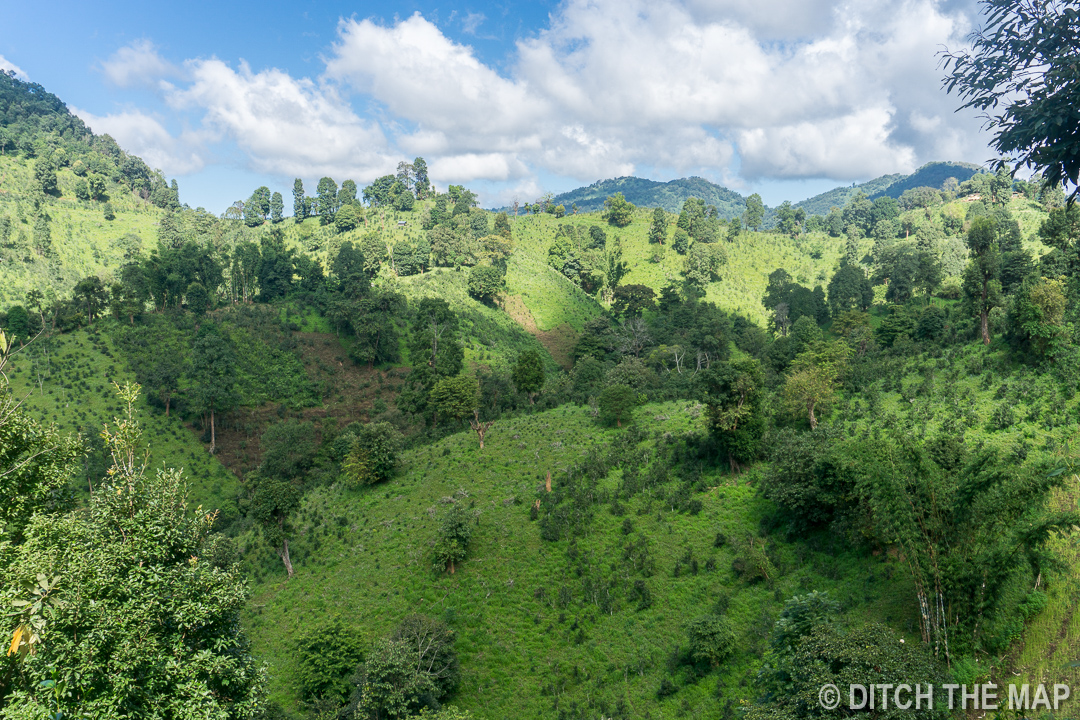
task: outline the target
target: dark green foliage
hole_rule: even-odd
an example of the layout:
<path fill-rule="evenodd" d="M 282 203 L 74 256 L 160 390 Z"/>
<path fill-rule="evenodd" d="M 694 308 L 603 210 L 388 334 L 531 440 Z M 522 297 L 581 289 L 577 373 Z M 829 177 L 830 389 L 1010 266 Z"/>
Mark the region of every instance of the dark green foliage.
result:
<path fill-rule="evenodd" d="M 625 418 L 629 422 L 633 410 L 639 403 L 638 393 L 630 387 L 624 384 L 616 384 L 605 387 L 599 397 L 599 407 L 602 419 L 608 423 L 614 422 L 618 427 L 622 427 L 622 422 Z"/>
<path fill-rule="evenodd" d="M 801 596 L 795 596 L 786 602 L 780 616 L 774 625 L 770 641 L 773 648 L 781 654 L 793 652 L 803 639 L 811 635 L 815 630 L 831 623 L 840 610 L 840 604 L 832 599 L 824 592 L 813 591 Z"/>
<path fill-rule="evenodd" d="M 206 314 L 210 304 L 210 297 L 205 287 L 201 283 L 193 282 L 187 286 L 185 294 L 185 301 L 188 309 L 197 317 L 201 317 Z"/>
<path fill-rule="evenodd" d="M 485 302 L 491 302 L 505 288 L 505 273 L 497 267 L 490 265 L 482 264 L 472 267 L 469 273 L 468 284 L 469 294 L 476 299 Z"/>
<path fill-rule="evenodd" d="M 317 211 L 321 225 L 327 225 L 333 222 L 335 214 L 338 208 L 338 200 L 337 196 L 338 190 L 336 182 L 332 178 L 324 177 L 320 179 L 317 188 Z"/>
<path fill-rule="evenodd" d="M 344 717 L 354 720 L 403 720 L 414 715 L 422 707 L 431 707 L 436 699 L 436 685 L 430 676 L 417 670 L 417 659 L 413 648 L 403 641 L 385 638 L 376 641 L 366 654 L 366 658 L 355 681 L 357 689 L 354 698 Z"/>
<path fill-rule="evenodd" d="M 105 202 L 103 206 L 103 216 L 105 220 L 110 221 L 114 220 L 116 216 L 113 207 L 110 202 Z"/>
<path fill-rule="evenodd" d="M 336 616 L 329 621 L 310 627 L 296 641 L 297 677 L 303 697 L 308 701 L 323 698 L 334 701 L 337 706 L 344 705 L 354 690 L 351 679 L 364 657 L 361 633 L 355 628 L 346 625 Z"/>
<path fill-rule="evenodd" d="M 533 404 L 535 395 L 542 389 L 545 381 L 545 373 L 543 360 L 539 352 L 535 350 L 528 350 L 520 354 L 512 372 L 512 379 L 519 392 L 524 392 L 529 396 L 530 404 Z"/>
<path fill-rule="evenodd" d="M 636 285 L 622 285 L 614 289 L 612 311 L 619 315 L 639 317 L 643 311 L 653 309 L 655 305 L 655 293 L 653 289 L 647 286 L 634 284 Z"/>
<path fill-rule="evenodd" d="M 764 380 L 760 364 L 754 358 L 727 362 L 713 362 L 700 376 L 699 385 L 702 401 L 707 405 L 710 431 L 717 442 L 720 453 L 726 456 L 732 473 L 737 473 L 741 464 L 751 462 L 756 456 L 765 425 L 764 396 Z"/>
<path fill-rule="evenodd" d="M 661 208 L 656 208 L 653 212 L 649 233 L 649 242 L 663 244 L 667 237 L 667 232 L 668 220 L 665 211 Z"/>
<path fill-rule="evenodd" d="M 268 476 L 289 480 L 299 479 L 310 468 L 318 449 L 318 445 L 314 425 L 309 421 L 291 419 L 273 424 L 264 431 L 260 438 L 262 457 L 260 472 Z"/>
<path fill-rule="evenodd" d="M 472 533 L 472 527 L 473 519 L 471 515 L 460 502 L 455 502 L 443 513 L 434 544 L 434 565 L 437 570 L 446 570 L 451 574 L 455 574 L 455 564 L 465 558 Z"/>
<path fill-rule="evenodd" d="M 890 695 L 888 704 L 877 702 L 874 717 L 894 719 L 943 719 L 950 716 L 939 690 L 948 678 L 943 669 L 930 658 L 918 643 L 905 643 L 895 631 L 884 625 L 870 624 L 845 632 L 828 623 L 818 626 L 795 645 L 779 653 L 774 674 L 765 679 L 771 690 L 767 700 L 749 707 L 745 717 L 749 720 L 792 720 L 821 717 L 819 695 L 824 685 L 830 684 L 840 689 L 840 705 L 845 708 L 849 701 L 847 690 L 851 685 L 883 685 L 935 686 L 935 710 L 927 709 L 925 700 L 921 710 L 915 708 L 913 692 L 901 695 L 901 702 L 912 701 L 908 709 L 898 708 Z"/>
<path fill-rule="evenodd" d="M 343 464 L 344 473 L 351 487 L 362 487 L 386 481 L 392 477 L 398 465 L 404 439 L 395 427 L 385 422 L 367 423 L 358 429 L 350 446 L 349 453 Z"/>
<path fill-rule="evenodd" d="M 865 310 L 873 303 L 873 289 L 864 271 L 859 266 L 848 264 L 840 268 L 833 276 L 828 285 L 828 298 L 829 306 L 832 316 L 836 317 L 845 311 L 854 310 Z"/>
<path fill-rule="evenodd" d="M 987 126 L 995 135 L 993 143 L 1002 159 L 996 163 L 996 169 L 1029 167 L 1043 173 L 1047 184 L 1060 186 L 1067 181 L 1076 186 L 1080 180 L 1080 160 L 1074 151 L 1077 128 L 1075 110 L 1079 88 L 1075 72 L 1075 49 L 1076 10 L 1071 3 L 1021 5 L 1005 0 L 982 0 L 986 15 L 986 24 L 973 39 L 971 51 L 944 52 L 946 71 L 945 86 L 948 91 L 956 90 L 965 108 L 974 108 L 987 114 Z"/>
<path fill-rule="evenodd" d="M 357 206 L 351 203 L 341 206 L 340 210 L 336 213 L 334 220 L 335 229 L 339 232 L 347 232 L 358 227 L 360 221 Z"/>
<path fill-rule="evenodd" d="M 849 512 L 855 503 L 853 495 L 854 481 L 841 458 L 834 457 L 834 446 L 843 433 L 839 429 L 823 425 L 810 432 L 788 429 L 780 430 L 770 439 L 771 451 L 767 479 L 761 486 L 762 495 L 775 502 L 791 520 L 799 533 L 810 528 L 827 524 Z"/>
<path fill-rule="evenodd" d="M 672 246 L 678 254 L 685 255 L 688 250 L 690 240 L 689 235 L 685 230 L 678 228 L 675 232 L 672 241 Z"/>
<path fill-rule="evenodd" d="M 214 453 L 216 446 L 216 430 L 215 421 L 217 413 L 226 412 L 234 406 L 238 399 L 235 391 L 236 379 L 236 362 L 234 350 L 227 336 L 223 335 L 216 325 L 206 323 L 196 336 L 192 345 L 190 376 L 192 384 L 191 398 L 193 406 L 205 417 L 209 417 L 210 433 L 210 452 Z"/>
<path fill-rule="evenodd" d="M 735 637 L 726 618 L 716 615 L 705 615 L 694 620 L 687 625 L 687 632 L 690 656 L 695 662 L 708 664 L 715 667 L 732 653 L 735 643 Z"/>
<path fill-rule="evenodd" d="M 966 241 L 971 254 L 964 276 L 963 288 L 967 304 L 979 318 L 981 335 L 985 345 L 990 343 L 989 320 L 989 311 L 1001 304 L 1000 255 L 997 239 L 997 223 L 990 218 L 980 217 L 973 221 L 968 231 Z"/>
<path fill-rule="evenodd" d="M 303 220 L 306 216 L 307 210 L 307 204 L 305 201 L 305 194 L 302 179 L 296 178 L 293 184 L 293 208 L 294 218 L 299 221 Z"/>

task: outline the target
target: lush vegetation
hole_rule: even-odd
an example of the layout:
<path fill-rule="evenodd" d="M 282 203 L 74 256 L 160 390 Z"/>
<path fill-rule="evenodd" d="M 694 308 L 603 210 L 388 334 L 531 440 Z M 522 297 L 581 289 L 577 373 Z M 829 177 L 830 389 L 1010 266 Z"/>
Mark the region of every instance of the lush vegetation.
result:
<path fill-rule="evenodd" d="M 0 304 L 0 589 L 8 648 L 0 675 L 0 717 L 431 718 L 818 717 L 817 690 L 824 682 L 1072 682 L 1079 679 L 1072 645 L 1080 587 L 1078 484 L 1072 448 L 1080 422 L 1080 208 L 1066 204 L 1061 186 L 944 163 L 771 210 L 695 179 L 655 184 L 622 177 L 573 198 L 545 197 L 502 212 L 485 212 L 462 185 L 438 193 L 420 157 L 365 186 L 324 176 L 310 195 L 298 178 L 289 194 L 261 186 L 219 218 L 181 204 L 177 188 L 86 130 L 46 91 L 3 76 L 0 209 L 4 291 Z M 52 244 L 56 220 L 82 213 L 144 234 L 104 252 L 94 231 Z"/>

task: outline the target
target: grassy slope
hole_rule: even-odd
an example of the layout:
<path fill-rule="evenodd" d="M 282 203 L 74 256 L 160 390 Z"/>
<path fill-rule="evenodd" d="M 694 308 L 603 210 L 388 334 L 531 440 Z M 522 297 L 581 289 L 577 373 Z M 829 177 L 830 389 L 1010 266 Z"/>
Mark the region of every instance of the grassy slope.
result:
<path fill-rule="evenodd" d="M 52 244 L 56 254 L 54 261 L 33 252 L 33 226 L 32 207 L 25 199 L 32 175 L 32 162 L 8 156 L 0 158 L 0 215 L 7 215 L 13 222 L 11 242 L 16 242 L 21 231 L 24 235 L 25 247 L 0 249 L 0 309 L 21 302 L 28 291 L 35 288 L 44 292 L 51 289 L 61 295 L 66 295 L 79 279 L 95 274 L 107 278 L 122 264 L 124 247 L 120 241 L 128 235 L 138 236 L 142 250 L 147 253 L 156 243 L 156 225 L 163 211 L 138 199 L 119 186 L 108 182 L 107 193 L 116 212 L 116 220 L 104 221 L 101 202 L 76 201 L 72 190 L 76 177 L 66 168 L 57 174 L 62 197 L 48 199 L 47 209 Z M 18 221 L 20 209 L 25 222 Z"/>
<path fill-rule="evenodd" d="M 567 541 L 542 542 L 538 524 L 529 521 L 529 507 L 549 469 L 557 486 L 561 470 L 574 463 L 589 446 L 606 441 L 615 431 L 599 427 L 583 408 L 566 407 L 504 422 L 493 429 L 483 454 L 468 432 L 407 453 L 401 473 L 388 484 L 353 493 L 332 485 L 307 496 L 299 518 L 300 536 L 292 544 L 298 574 L 286 583 L 279 562 L 260 542 L 249 538 L 248 558 L 256 567 L 253 601 L 244 621 L 258 654 L 270 662 L 273 698 L 288 706 L 296 702 L 294 639 L 337 614 L 368 640 L 390 632 L 405 614 L 419 612 L 447 619 L 457 632 L 464 680 L 453 702 L 484 717 L 551 718 L 554 707 L 612 708 L 622 699 L 633 717 L 668 715 L 686 703 L 697 717 L 712 717 L 725 703 L 751 694 L 741 683 L 751 678 L 753 653 L 762 651 L 767 633 L 786 597 L 811 588 L 831 590 L 856 617 L 888 618 L 904 632 L 918 627 L 905 598 L 906 578 L 901 569 L 850 553 L 834 555 L 774 540 L 781 575 L 772 582 L 750 585 L 734 577 L 732 548 L 712 546 L 717 531 L 730 537 L 752 535 L 768 505 L 748 486 L 713 471 L 700 515 L 680 514 L 641 495 L 626 503 L 626 517 L 615 517 L 601 505 L 588 537 L 578 542 L 580 556 L 592 558 L 590 573 L 609 579 L 627 540 L 620 527 L 626 518 L 647 539 L 657 572 L 646 580 L 655 604 L 639 612 L 631 599 L 620 595 L 616 612 L 606 616 L 584 598 L 583 583 L 567 556 Z M 729 597 L 728 614 L 736 628 L 740 653 L 719 672 L 686 686 L 671 699 L 658 700 L 655 693 L 675 647 L 685 643 L 684 623 L 709 611 L 721 595 Z M 481 513 L 467 559 L 452 577 L 431 569 L 431 545 L 443 499 L 461 490 Z M 696 425 L 681 403 L 639 408 L 638 417 L 651 431 L 681 433 Z M 673 577 L 674 564 L 690 550 L 702 568 Z M 565 608 L 557 602 L 560 587 L 568 588 L 572 598 Z M 620 473 L 615 470 L 605 484 L 614 488 Z M 716 561 L 715 571 L 704 568 L 710 557 Z"/>
<path fill-rule="evenodd" d="M 92 433 L 99 433 L 104 425 L 122 413 L 112 382 L 122 383 L 134 379 L 106 335 L 84 330 L 54 338 L 47 359 L 43 354 L 46 348 L 41 340 L 14 357 L 10 375 L 12 390 L 16 397 L 26 397 L 24 406 L 32 417 L 56 424 L 62 432 L 81 432 L 85 438 Z M 220 509 L 224 519 L 235 519 L 238 481 L 216 458 L 208 454 L 196 435 L 187 428 L 175 413 L 167 419 L 162 412 L 151 409 L 143 397 L 139 404 L 139 419 L 143 426 L 144 440 L 149 446 L 149 467 L 151 471 L 164 465 L 184 469 L 189 485 L 189 497 L 193 506 L 202 505 L 205 510 Z"/>
<path fill-rule="evenodd" d="M 599 213 L 586 213 L 557 219 L 550 215 L 522 216 L 513 220 L 513 230 L 519 255 L 528 255 L 534 268 L 531 278 L 543 278 L 543 290 L 538 297 L 531 293 L 526 299 L 535 316 L 549 317 L 546 313 L 557 313 L 556 318 L 574 325 L 573 318 L 597 313 L 600 306 L 577 301 L 568 309 L 561 289 L 556 282 L 541 275 L 539 265 L 544 265 L 558 225 L 568 224 L 603 227 L 610 241 L 618 236 L 630 269 L 622 284 L 644 284 L 659 292 L 668 282 L 681 283 L 686 259 L 672 250 L 648 243 L 648 233 L 651 222 L 651 210 L 639 208 L 634 214 L 632 223 L 624 228 L 614 228 L 602 220 Z M 764 325 L 765 310 L 761 302 L 769 273 L 780 267 L 787 269 L 798 281 L 812 287 L 818 284 L 826 285 L 843 254 L 844 239 L 815 235 L 794 240 L 778 234 L 746 232 L 733 243 L 721 241 L 728 255 L 728 264 L 720 270 L 721 279 L 709 285 L 706 298 L 726 310 L 743 314 Z M 821 257 L 815 260 L 810 253 L 812 247 L 820 247 Z M 512 271 L 508 280 L 513 293 L 515 281 Z M 865 249 L 869 251 L 872 241 L 864 241 Z M 658 263 L 652 260 L 658 252 L 660 256 Z M 671 215 L 669 224 L 674 225 L 675 217 Z"/>

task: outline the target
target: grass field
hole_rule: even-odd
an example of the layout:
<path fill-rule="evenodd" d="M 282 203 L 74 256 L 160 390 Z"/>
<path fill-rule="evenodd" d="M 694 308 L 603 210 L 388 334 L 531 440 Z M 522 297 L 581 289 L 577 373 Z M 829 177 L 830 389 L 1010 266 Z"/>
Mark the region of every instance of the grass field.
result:
<path fill-rule="evenodd" d="M 14 357 L 9 375 L 14 396 L 26 398 L 23 406 L 32 417 L 54 424 L 64 433 L 79 433 L 88 442 L 101 432 L 103 426 L 121 414 L 121 405 L 112 384 L 135 380 L 106 333 L 81 331 L 47 340 L 40 338 Z M 207 511 L 219 510 L 224 525 L 238 518 L 237 497 L 240 482 L 213 456 L 209 455 L 197 436 L 175 413 L 168 417 L 148 405 L 144 395 L 138 405 L 139 417 L 149 449 L 149 472 L 164 466 L 182 468 L 189 485 L 189 497 L 192 507 L 200 505 Z M 80 486 L 77 490 L 81 492 L 88 489 Z"/>
<path fill-rule="evenodd" d="M 272 698 L 289 708 L 296 702 L 294 638 L 337 616 L 367 640 L 389 632 L 401 618 L 414 611 L 446 619 L 455 630 L 465 678 L 453 703 L 487 717 L 546 718 L 574 707 L 592 717 L 624 706 L 632 717 L 662 716 L 715 717 L 722 708 L 750 695 L 755 653 L 762 651 L 774 619 L 788 596 L 810 589 L 830 590 L 853 617 L 886 618 L 910 636 L 917 627 L 912 605 L 903 601 L 906 579 L 902 569 L 866 555 L 826 552 L 831 540 L 818 537 L 819 550 L 773 538 L 767 540 L 778 574 L 765 582 L 750 584 L 734 576 L 732 544 L 715 547 L 717 532 L 729 538 L 758 538 L 758 524 L 770 507 L 749 484 L 754 474 L 737 479 L 707 472 L 698 514 L 675 512 L 657 491 L 600 510 L 581 540 L 543 541 L 528 511 L 550 469 L 556 490 L 566 470 L 591 447 L 608 443 L 618 431 L 598 427 L 586 408 L 566 407 L 495 425 L 482 453 L 468 431 L 406 454 L 400 475 L 384 485 L 353 493 L 332 485 L 307 496 L 297 524 L 301 529 L 292 545 L 298 574 L 286 583 L 280 561 L 253 536 L 245 540 L 255 579 L 253 602 L 245 620 L 257 653 L 271 662 Z M 695 680 L 687 668 L 674 667 L 681 689 L 669 699 L 657 699 L 659 680 L 669 674 L 688 620 L 711 611 L 720 602 L 737 628 L 739 655 L 717 673 Z M 452 496 L 478 513 L 468 558 L 452 576 L 433 570 L 430 545 L 441 509 Z M 639 408 L 636 418 L 647 431 L 641 450 L 697 427 L 693 405 L 670 403 Z M 635 578 L 644 579 L 656 603 L 639 611 L 623 589 Z M 628 544 L 647 546 L 652 572 L 636 572 L 624 561 Z M 599 586 L 618 588 L 613 606 L 598 604 L 594 594 Z M 622 472 L 616 469 L 601 485 L 608 491 L 618 486 Z"/>

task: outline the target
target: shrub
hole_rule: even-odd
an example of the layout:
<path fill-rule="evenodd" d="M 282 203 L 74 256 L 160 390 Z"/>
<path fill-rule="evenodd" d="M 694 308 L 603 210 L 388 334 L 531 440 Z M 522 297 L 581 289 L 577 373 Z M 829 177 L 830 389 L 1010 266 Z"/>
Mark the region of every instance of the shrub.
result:
<path fill-rule="evenodd" d="M 725 618 L 717 615 L 708 615 L 697 618 L 687 626 L 690 655 L 695 662 L 707 663 L 712 666 L 716 666 L 731 654 L 734 648 L 735 640 L 734 634 Z"/>
<path fill-rule="evenodd" d="M 298 667 L 297 675 L 303 697 L 308 700 L 323 698 L 334 700 L 339 707 L 347 701 L 352 689 L 349 681 L 363 660 L 362 644 L 359 634 L 353 628 L 345 627 L 337 617 L 327 623 L 312 627 L 298 638 L 296 648 Z"/>
<path fill-rule="evenodd" d="M 372 485 L 389 479 L 395 472 L 403 444 L 404 438 L 390 423 L 383 422 L 365 424 L 357 431 L 344 465 L 345 475 L 349 485 L 353 487 Z"/>

